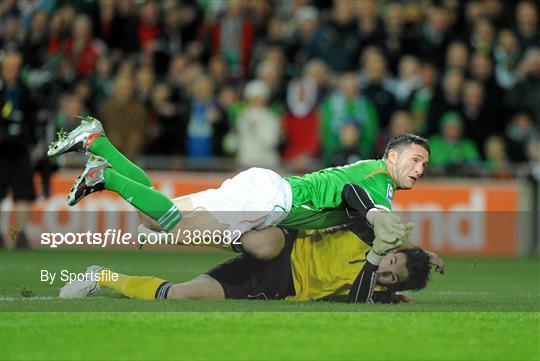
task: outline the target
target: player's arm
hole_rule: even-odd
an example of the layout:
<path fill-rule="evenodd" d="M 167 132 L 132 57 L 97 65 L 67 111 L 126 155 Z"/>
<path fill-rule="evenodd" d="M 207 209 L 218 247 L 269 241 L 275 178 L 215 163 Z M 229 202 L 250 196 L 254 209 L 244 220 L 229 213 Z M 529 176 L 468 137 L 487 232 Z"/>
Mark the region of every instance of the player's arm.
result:
<path fill-rule="evenodd" d="M 366 261 L 364 266 L 356 278 L 353 284 L 349 293 L 347 302 L 354 303 L 369 303 L 374 302 L 373 299 L 374 290 L 376 283 L 376 272 L 379 266 Z"/>
<path fill-rule="evenodd" d="M 403 239 L 398 239 L 391 243 L 386 242 L 380 238 L 375 237 L 372 248 L 367 254 L 364 266 L 354 281 L 348 296 L 348 302 L 355 303 L 366 303 L 377 302 L 377 300 L 374 296 L 374 290 L 377 280 L 377 270 L 383 256 L 387 254 L 389 251 L 398 247 L 403 243 Z"/>
<path fill-rule="evenodd" d="M 365 217 L 369 224 L 372 225 L 376 236 L 381 239 L 392 244 L 397 239 L 405 239 L 404 225 L 399 216 L 385 210 L 381 210 L 374 202 L 372 198 L 365 188 L 355 184 L 346 183 L 342 191 L 342 200 L 347 207 L 357 212 L 361 217 Z"/>

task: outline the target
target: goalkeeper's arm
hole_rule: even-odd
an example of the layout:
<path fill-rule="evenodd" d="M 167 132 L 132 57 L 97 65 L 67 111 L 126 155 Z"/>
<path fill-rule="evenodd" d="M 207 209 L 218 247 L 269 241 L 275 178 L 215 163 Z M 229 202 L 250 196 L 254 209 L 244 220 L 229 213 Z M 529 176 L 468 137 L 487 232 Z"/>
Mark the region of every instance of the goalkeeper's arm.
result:
<path fill-rule="evenodd" d="M 374 290 L 376 283 L 376 272 L 379 266 L 366 261 L 364 266 L 356 278 L 354 282 L 349 293 L 347 302 L 354 303 L 369 303 L 373 302 L 373 296 Z"/>
<path fill-rule="evenodd" d="M 389 251 L 398 247 L 403 243 L 403 239 L 399 239 L 392 243 L 388 243 L 381 239 L 376 237 L 374 241 L 371 249 L 367 254 L 366 259 L 366 263 L 353 283 L 348 298 L 348 302 L 361 303 L 368 303 L 375 302 L 374 297 L 374 290 L 377 280 L 377 274 L 378 266 L 382 259 Z M 412 230 L 412 223 L 410 227 Z"/>

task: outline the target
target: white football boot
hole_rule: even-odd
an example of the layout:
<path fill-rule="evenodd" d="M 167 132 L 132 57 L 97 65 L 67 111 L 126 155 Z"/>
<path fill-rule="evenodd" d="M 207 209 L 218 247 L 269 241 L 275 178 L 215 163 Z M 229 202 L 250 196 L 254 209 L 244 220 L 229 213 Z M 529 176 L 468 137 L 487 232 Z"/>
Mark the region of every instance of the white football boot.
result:
<path fill-rule="evenodd" d="M 104 159 L 98 156 L 91 155 L 86 164 L 85 169 L 82 174 L 78 176 L 68 195 L 67 199 L 68 205 L 73 206 L 86 196 L 92 193 L 104 190 L 105 188 L 104 170 L 110 167 L 110 164 Z"/>
<path fill-rule="evenodd" d="M 101 289 L 96 280 L 95 275 L 99 272 L 105 268 L 101 267 L 103 266 L 93 265 L 87 268 L 85 272 L 85 280 L 70 282 L 66 283 L 60 290 L 59 295 L 60 298 L 84 298 L 89 295 L 98 293 Z"/>
<path fill-rule="evenodd" d="M 90 116 L 81 117 L 81 124 L 69 133 L 67 133 L 61 129 L 57 134 L 59 139 L 50 143 L 47 155 L 50 156 L 57 156 L 69 152 L 86 152 L 94 140 L 98 137 L 105 134 L 102 124 L 96 119 Z"/>

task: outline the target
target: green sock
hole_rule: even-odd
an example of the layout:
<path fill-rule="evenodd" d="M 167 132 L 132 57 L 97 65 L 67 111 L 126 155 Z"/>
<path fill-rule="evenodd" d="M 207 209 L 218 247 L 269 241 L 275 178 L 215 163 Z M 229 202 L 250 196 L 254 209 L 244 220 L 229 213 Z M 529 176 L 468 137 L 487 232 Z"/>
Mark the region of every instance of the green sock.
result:
<path fill-rule="evenodd" d="M 99 136 L 94 140 L 89 149 L 90 152 L 107 160 L 116 171 L 129 178 L 148 187 L 153 187 L 153 184 L 147 174 L 138 166 L 125 157 L 122 153 L 115 148 L 106 136 Z"/>
<path fill-rule="evenodd" d="M 162 193 L 154 189 L 139 183 L 123 175 L 111 168 L 106 168 L 104 172 L 105 184 L 105 189 L 110 190 L 118 194 L 140 211 L 154 220 L 160 225 L 163 230 L 169 231 L 177 225 L 181 218 L 181 213 L 174 203 L 166 196 Z"/>

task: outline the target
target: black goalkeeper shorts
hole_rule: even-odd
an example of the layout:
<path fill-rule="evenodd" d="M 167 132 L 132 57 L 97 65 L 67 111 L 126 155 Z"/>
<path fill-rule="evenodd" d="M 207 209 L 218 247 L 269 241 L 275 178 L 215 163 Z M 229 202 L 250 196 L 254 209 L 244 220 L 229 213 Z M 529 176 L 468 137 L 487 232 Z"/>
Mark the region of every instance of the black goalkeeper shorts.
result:
<path fill-rule="evenodd" d="M 276 299 L 282 299 L 295 294 L 292 277 L 291 254 L 296 236 L 296 232 L 291 232 L 284 230 L 285 236 L 285 243 L 284 248 L 278 256 L 269 261 L 262 261 L 246 254 L 242 254 L 237 257 L 217 266 L 206 273 L 208 275 L 218 281 L 223 287 L 226 299 L 261 299 L 265 300 Z"/>

